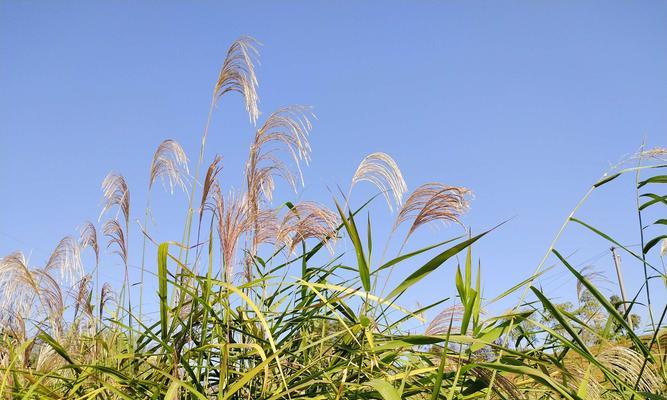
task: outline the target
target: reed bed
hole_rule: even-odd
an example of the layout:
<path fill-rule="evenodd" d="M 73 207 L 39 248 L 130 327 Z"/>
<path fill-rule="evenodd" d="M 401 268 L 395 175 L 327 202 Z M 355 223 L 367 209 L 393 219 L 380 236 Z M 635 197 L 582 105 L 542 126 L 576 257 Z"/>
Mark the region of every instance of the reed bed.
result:
<path fill-rule="evenodd" d="M 78 235 L 64 237 L 44 266 L 31 264 L 20 250 L 0 258 L 0 397 L 4 399 L 404 399 L 663 399 L 667 390 L 665 309 L 653 305 L 651 289 L 664 291 L 666 242 L 665 149 L 644 149 L 594 183 L 567 218 L 532 275 L 491 300 L 481 296 L 481 267 L 473 252 L 474 243 L 492 238 L 494 228 L 474 233 L 462 222 L 472 200 L 472 190 L 437 182 L 425 182 L 410 192 L 396 161 L 387 154 L 378 151 L 364 158 L 351 178 L 348 193 L 333 196 L 330 205 L 309 201 L 292 202 L 273 198 L 277 184 L 298 189 L 303 182 L 302 169 L 310 159 L 309 135 L 313 116 L 308 106 L 285 106 L 262 120 L 259 113 L 256 70 L 257 42 L 244 36 L 231 44 L 212 93 L 210 112 L 192 176 L 187 155 L 176 141 L 167 139 L 158 146 L 150 165 L 143 224 L 132 225 L 130 189 L 121 173 L 111 172 L 102 183 L 103 206 L 98 225 L 86 221 Z M 643 265 L 644 284 L 639 292 L 610 299 L 596 285 L 601 274 L 590 269 L 577 270 L 558 250 L 559 239 L 571 224 L 604 241 Z M 240 191 L 229 189 L 221 179 L 222 157 L 205 155 L 210 122 L 221 99 L 241 95 L 254 131 Z M 634 175 L 641 249 L 636 252 L 575 215 L 581 206 L 601 187 L 618 183 L 621 175 Z M 149 220 L 158 182 L 169 192 L 183 191 L 189 200 L 182 237 L 158 243 L 151 236 Z M 546 270 L 557 267 L 565 269 L 576 278 L 580 307 L 576 310 L 555 302 L 535 284 Z M 404 294 L 435 273 L 451 273 L 455 295 L 415 309 L 403 305 Z M 100 281 L 99 272 L 112 256 L 121 261 L 123 278 L 119 288 Z M 416 231 L 432 225 L 442 225 L 433 244 L 415 248 L 410 241 Z M 350 201 L 352 191 L 359 185 L 373 185 L 379 194 L 360 205 Z M 130 281 L 130 246 L 142 246 L 140 281 Z M 388 237 L 377 238 L 371 220 L 395 218 Z M 486 312 L 502 299 L 513 299 L 515 305 L 500 314 Z M 143 290 L 148 279 L 157 281 L 157 294 Z M 83 252 L 94 254 L 95 265 L 82 265 Z M 646 311 L 650 318 L 640 328 L 636 310 Z M 406 279 L 390 279 L 392 270 L 399 268 Z M 156 318 L 144 312 L 148 304 L 159 311 Z M 426 321 L 426 312 L 437 315 Z"/>

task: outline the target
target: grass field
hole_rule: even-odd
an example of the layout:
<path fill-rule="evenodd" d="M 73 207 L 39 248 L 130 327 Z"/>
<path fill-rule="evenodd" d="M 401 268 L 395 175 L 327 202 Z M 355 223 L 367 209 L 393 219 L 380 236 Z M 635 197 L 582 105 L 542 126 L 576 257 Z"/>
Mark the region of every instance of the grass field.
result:
<path fill-rule="evenodd" d="M 158 244 L 148 230 L 151 204 L 131 215 L 130 190 L 123 176 L 109 173 L 102 186 L 104 201 L 101 224 L 86 223 L 78 236 L 63 238 L 44 267 L 31 265 L 20 251 L 0 258 L 0 398 L 11 399 L 497 399 L 663 399 L 667 389 L 665 316 L 666 308 L 651 301 L 667 282 L 663 257 L 667 250 L 666 149 L 644 149 L 593 184 L 563 223 L 533 274 L 493 299 L 482 298 L 480 266 L 473 250 L 476 242 L 488 239 L 495 231 L 441 230 L 438 241 L 420 249 L 411 244 L 411 234 L 431 224 L 463 225 L 460 217 L 468 211 L 472 190 L 439 183 L 425 183 L 410 192 L 395 161 L 386 153 L 373 153 L 362 160 L 346 190 L 333 197 L 329 206 L 308 201 L 276 203 L 271 197 L 276 185 L 300 186 L 302 169 L 309 159 L 310 109 L 292 105 L 259 119 L 254 64 L 257 55 L 252 38 L 241 38 L 232 44 L 214 87 L 209 124 L 219 99 L 234 91 L 243 98 L 251 122 L 258 124 L 244 171 L 242 191 L 226 192 L 218 181 L 222 159 L 205 157 L 208 123 L 193 167 L 178 142 L 166 139 L 153 154 L 148 191 L 157 202 L 160 187 L 188 192 L 189 202 L 182 236 Z M 575 224 L 643 265 L 644 284 L 639 292 L 609 297 L 597 287 L 598 272 L 573 268 L 558 250 L 558 240 L 566 226 Z M 577 211 L 601 186 L 618 184 L 620 175 L 632 175 L 636 186 L 639 251 L 633 250 L 577 217 Z M 401 301 L 404 294 L 435 272 L 451 274 L 456 296 L 409 310 Z M 553 264 L 565 269 L 577 280 L 577 305 L 559 304 L 533 284 Z M 122 262 L 123 285 L 117 288 L 100 281 L 98 273 L 106 256 Z M 142 247 L 140 283 L 129 281 L 129 245 Z M 375 185 L 378 194 L 363 204 L 350 204 L 350 193 L 360 184 Z M 395 218 L 390 237 L 377 237 L 372 228 L 373 219 Z M 515 306 L 493 315 L 483 311 L 510 298 Z M 141 235 L 128 235 L 137 215 L 143 220 Z M 410 273 L 404 280 L 389 279 L 395 267 Z M 95 265 L 82 265 L 84 251 L 94 255 Z M 148 280 L 157 281 L 158 294 L 143 289 Z M 391 238 L 398 241 L 397 252 L 386 251 Z M 147 318 L 147 304 L 160 312 Z M 425 312 L 438 313 L 426 321 Z"/>

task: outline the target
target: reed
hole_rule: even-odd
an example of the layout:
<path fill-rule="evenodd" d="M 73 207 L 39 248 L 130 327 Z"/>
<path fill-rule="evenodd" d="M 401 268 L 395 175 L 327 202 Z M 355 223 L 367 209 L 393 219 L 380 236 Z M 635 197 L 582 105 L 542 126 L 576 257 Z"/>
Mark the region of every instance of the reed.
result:
<path fill-rule="evenodd" d="M 133 309 L 129 246 L 131 207 L 129 186 L 122 175 L 112 172 L 103 180 L 102 226 L 87 221 L 75 236 L 64 237 L 41 267 L 18 251 L 0 258 L 0 397 L 8 399 L 379 399 L 663 399 L 667 392 L 667 333 L 664 328 L 667 309 L 650 296 L 665 290 L 666 213 L 664 148 L 643 149 L 596 181 L 568 216 L 533 274 L 491 299 L 482 296 L 483 269 L 472 248 L 480 241 L 494 240 L 494 227 L 477 233 L 464 224 L 473 193 L 467 188 L 432 181 L 419 185 L 410 193 L 397 162 L 386 153 L 374 152 L 362 160 L 351 179 L 348 194 L 330 199 L 332 204 L 276 198 L 276 185 L 284 184 L 297 191 L 303 183 L 302 169 L 310 160 L 309 136 L 314 116 L 307 106 L 281 107 L 259 124 L 255 41 L 244 37 L 231 44 L 217 80 L 194 174 L 190 175 L 187 155 L 178 143 L 168 138 L 157 147 L 148 170 L 147 201 L 143 225 L 138 226 L 143 242 L 137 315 Z M 601 291 L 607 278 L 593 266 L 576 267 L 558 251 L 558 240 L 575 226 L 641 264 L 645 270 L 643 286 L 620 303 Z M 221 97 L 240 93 L 250 119 L 252 135 L 241 191 L 225 186 L 221 156 L 205 159 L 205 146 L 213 111 Z M 622 176 L 634 176 L 642 247 L 638 251 L 614 239 L 604 228 L 591 227 L 579 214 L 582 204 L 609 184 L 623 184 Z M 171 195 L 178 187 L 189 197 L 182 239 L 158 242 L 151 236 L 151 191 L 159 180 Z M 545 293 L 537 282 L 548 268 L 560 268 L 575 277 L 578 308 L 554 302 L 555 293 Z M 419 290 L 422 280 L 451 273 L 452 280 L 441 279 L 452 296 L 412 308 L 404 305 L 404 293 Z M 383 196 L 395 216 L 387 237 L 379 237 L 371 221 L 390 218 L 376 199 Z M 379 193 L 364 203 L 354 204 L 350 193 L 362 182 L 371 182 Z M 99 281 L 99 269 L 115 269 L 120 259 L 123 277 L 120 289 Z M 432 244 L 415 246 L 412 234 L 426 225 L 446 227 L 436 232 Z M 144 313 L 144 281 L 154 278 L 159 292 L 148 298 L 158 314 Z M 651 308 L 649 324 L 635 325 L 631 314 Z M 505 312 L 491 313 L 499 301 L 510 297 L 516 304 Z M 394 256 L 387 256 L 394 234 L 404 237 Z M 91 249 L 95 265 L 84 265 L 80 254 Z M 189 240 L 196 214 L 196 242 Z M 198 176 L 205 161 L 209 163 L 202 181 Z M 401 279 L 389 279 L 392 270 L 401 271 Z M 380 257 L 373 252 L 378 243 L 385 249 Z M 98 229 L 106 239 L 106 253 L 98 235 Z"/>

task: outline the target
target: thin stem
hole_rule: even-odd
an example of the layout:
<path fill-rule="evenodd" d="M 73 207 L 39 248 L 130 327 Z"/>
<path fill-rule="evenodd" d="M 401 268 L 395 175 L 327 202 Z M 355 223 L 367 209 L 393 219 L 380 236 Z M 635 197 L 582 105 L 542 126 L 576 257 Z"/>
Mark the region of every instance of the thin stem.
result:
<path fill-rule="evenodd" d="M 148 227 L 148 222 L 150 210 L 150 188 L 147 197 L 147 202 L 145 212 L 144 226 L 143 243 L 141 265 L 141 269 L 139 295 L 139 310 L 138 317 L 140 323 L 143 319 L 142 309 L 143 301 L 143 289 L 144 283 L 145 261 L 145 256 L 147 243 Z"/>
<path fill-rule="evenodd" d="M 652 311 L 652 308 L 648 275 L 646 257 L 643 249 L 645 245 L 643 221 L 642 218 L 642 212 L 640 206 L 640 202 L 639 183 L 641 168 L 642 157 L 640 154 L 635 177 L 635 187 L 637 211 L 640 235 L 642 261 L 644 276 L 646 284 L 645 287 L 646 292 L 648 313 L 652 328 L 654 330 L 656 329 Z M 644 145 L 643 143 L 641 149 L 643 150 Z"/>
<path fill-rule="evenodd" d="M 189 245 L 193 211 L 193 202 L 195 190 L 198 180 L 199 173 L 203 161 L 205 146 L 214 108 L 216 103 L 215 90 L 210 105 L 210 107 L 201 143 L 199 156 L 194 176 L 192 192 L 190 196 L 182 243 L 185 248 L 185 258 L 183 264 L 187 264 L 187 260 L 189 251 Z M 183 247 L 180 248 L 179 255 L 179 261 L 182 259 Z"/>

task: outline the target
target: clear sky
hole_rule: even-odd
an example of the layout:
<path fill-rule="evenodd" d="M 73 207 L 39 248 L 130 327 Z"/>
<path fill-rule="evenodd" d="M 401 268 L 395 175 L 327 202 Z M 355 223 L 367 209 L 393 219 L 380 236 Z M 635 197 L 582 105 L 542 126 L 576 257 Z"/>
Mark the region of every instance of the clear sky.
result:
<path fill-rule="evenodd" d="M 151 156 L 162 138 L 176 138 L 195 161 L 213 84 L 229 43 L 240 35 L 252 35 L 263 43 L 258 71 L 260 107 L 264 114 L 288 104 L 311 104 L 318 117 L 312 132 L 313 162 L 305 172 L 306 186 L 298 196 L 282 190 L 275 202 L 305 198 L 331 204 L 328 188 L 347 187 L 358 162 L 369 152 L 384 151 L 396 158 L 411 189 L 429 180 L 470 187 L 476 196 L 465 222 L 477 231 L 514 218 L 474 248 L 483 266 L 484 296 L 490 298 L 532 273 L 565 217 L 594 181 L 611 165 L 637 150 L 645 137 L 649 146 L 667 145 L 667 1 L 531 1 L 477 2 L 449 1 L 336 3 L 315 1 L 269 2 L 105 2 L 49 2 L 0 0 L 0 255 L 22 249 L 36 266 L 44 263 L 60 237 L 73 234 L 85 219 L 97 221 L 101 200 L 100 183 L 110 169 L 124 173 L 132 190 L 132 219 L 142 218 Z M 215 114 L 206 155 L 209 162 L 216 152 L 226 157 L 221 180 L 225 188 L 238 185 L 252 131 L 238 96 L 225 97 Z M 578 215 L 629 245 L 638 244 L 632 177 L 616 181 L 595 194 Z M 573 226 L 558 247 L 579 267 L 591 263 L 615 282 L 608 244 Z M 171 197 L 160 189 L 152 196 L 157 220 L 151 229 L 159 240 L 179 239 L 187 202 L 180 192 Z M 421 284 L 404 301 L 410 305 L 454 293 L 452 264 Z M 559 267 L 540 281 L 550 296 L 572 299 L 575 281 Z M 638 289 L 644 272 L 626 254 L 621 256 L 630 293 Z M 413 247 L 462 233 L 456 226 L 417 234 Z M 104 254 L 102 276 L 116 282 L 121 272 L 117 258 Z M 378 203 L 375 219 L 381 234 L 393 217 Z M 139 235 L 135 228 L 130 237 L 134 265 L 139 264 Z M 366 185 L 352 197 L 357 205 L 374 191 Z M 665 301 L 664 285 L 654 287 L 662 305 Z M 411 270 L 408 264 L 397 271 L 398 276 Z"/>

